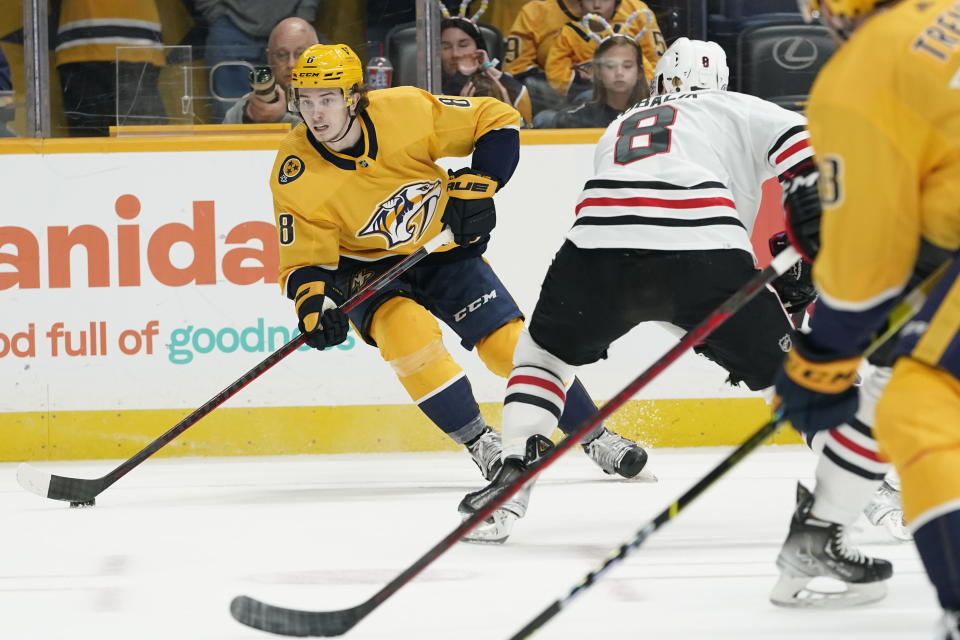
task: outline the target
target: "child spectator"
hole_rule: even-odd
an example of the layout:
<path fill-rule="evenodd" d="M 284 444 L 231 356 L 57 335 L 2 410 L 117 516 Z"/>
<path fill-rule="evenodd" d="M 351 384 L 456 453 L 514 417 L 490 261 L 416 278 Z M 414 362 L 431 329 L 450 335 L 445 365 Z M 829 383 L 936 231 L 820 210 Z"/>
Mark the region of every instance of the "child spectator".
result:
<path fill-rule="evenodd" d="M 571 21 L 564 25 L 550 49 L 546 64 L 546 77 L 552 88 L 569 99 L 573 99 L 581 92 L 590 88 L 590 76 L 580 65 L 591 60 L 598 44 L 605 38 L 615 34 L 621 34 L 637 39 L 643 49 L 644 75 L 648 81 L 652 79 L 654 67 L 660 56 L 657 43 L 663 41 L 662 35 L 655 39 L 654 31 L 659 34 L 659 28 L 651 11 L 644 5 L 642 9 L 631 14 L 622 23 L 611 23 L 621 0 L 582 0 L 581 5 L 586 10 L 580 21 Z"/>
<path fill-rule="evenodd" d="M 650 88 L 643 74 L 643 56 L 641 47 L 634 39 L 621 35 L 614 35 L 600 43 L 594 55 L 592 67 L 593 90 L 589 101 L 571 106 L 559 112 L 553 124 L 556 128 L 606 128 L 619 114 L 650 95 Z"/>
<path fill-rule="evenodd" d="M 579 0 L 544 0 L 528 2 L 523 6 L 505 38 L 504 70 L 512 74 L 530 90 L 534 113 L 547 109 L 557 109 L 562 99 L 547 83 L 544 69 L 550 49 L 563 26 L 569 21 L 578 21 L 583 13 Z M 613 23 L 622 23 L 633 13 L 648 8 L 642 0 L 621 0 L 613 18 Z M 658 58 L 667 47 L 660 30 L 650 31 L 655 47 Z"/>

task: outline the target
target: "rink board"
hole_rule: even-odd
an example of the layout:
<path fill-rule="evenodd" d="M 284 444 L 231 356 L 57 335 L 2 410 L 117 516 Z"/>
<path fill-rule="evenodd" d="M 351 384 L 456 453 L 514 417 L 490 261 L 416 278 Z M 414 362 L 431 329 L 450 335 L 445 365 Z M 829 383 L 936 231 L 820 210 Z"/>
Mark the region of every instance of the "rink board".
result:
<path fill-rule="evenodd" d="M 106 458 L 130 455 L 152 441 L 295 335 L 296 315 L 274 280 L 277 260 L 268 180 L 280 136 L 233 134 L 79 140 L 0 140 L 0 187 L 5 195 L 0 230 L 0 460 Z M 162 453 L 204 455 L 436 450 L 453 446 L 414 408 L 378 352 L 351 334 L 343 345 L 321 354 L 302 347 L 165 448 Z M 591 171 L 595 130 L 522 133 L 521 164 L 507 188 L 497 196 L 498 226 L 486 256 L 526 314 L 533 308 L 543 275 L 572 218 L 572 204 Z M 757 394 L 725 385 L 723 371 L 704 359 L 687 354 L 647 387 L 610 424 L 625 434 L 656 446 L 716 445 L 738 442 L 764 420 L 766 408 Z M 612 347 L 609 360 L 584 368 L 581 376 L 596 399 L 610 398 L 672 345 L 676 338 L 658 326 L 638 328 Z M 486 371 L 475 355 L 459 348 L 456 336 L 445 328 L 445 344 L 466 372 L 491 423 L 497 426 L 505 382 Z M 762 262 L 767 237 L 779 219 L 777 187 L 769 184 L 754 238 Z M 463 167 L 469 160 L 450 158 L 443 166 Z"/>

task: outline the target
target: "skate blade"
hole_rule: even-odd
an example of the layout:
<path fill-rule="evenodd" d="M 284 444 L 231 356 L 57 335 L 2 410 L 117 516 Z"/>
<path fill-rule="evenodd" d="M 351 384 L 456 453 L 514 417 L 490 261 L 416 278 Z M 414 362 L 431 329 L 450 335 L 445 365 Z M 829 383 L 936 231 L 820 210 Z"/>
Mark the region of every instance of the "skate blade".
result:
<path fill-rule="evenodd" d="M 659 481 L 658 477 L 647 469 L 645 468 L 635 476 L 629 479 L 628 482 L 649 483 L 658 483 Z"/>
<path fill-rule="evenodd" d="M 499 508 L 486 520 L 478 525 L 461 539 L 462 542 L 474 544 L 501 545 L 507 540 L 512 531 L 513 523 L 518 517 L 514 514 Z"/>
<path fill-rule="evenodd" d="M 863 605 L 880 600 L 886 596 L 886 585 L 883 581 L 868 583 L 846 583 L 829 579 L 829 583 L 843 585 L 844 591 L 824 591 L 811 587 L 810 583 L 820 577 L 782 575 L 771 592 L 769 599 L 774 605 L 793 608 L 812 608 L 837 609 Z"/>

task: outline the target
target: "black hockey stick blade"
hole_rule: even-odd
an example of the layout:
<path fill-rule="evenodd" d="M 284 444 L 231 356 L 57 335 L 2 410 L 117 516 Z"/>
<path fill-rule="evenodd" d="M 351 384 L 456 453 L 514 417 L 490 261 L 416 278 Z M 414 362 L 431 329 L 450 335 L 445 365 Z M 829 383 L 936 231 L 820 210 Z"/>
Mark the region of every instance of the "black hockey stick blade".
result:
<path fill-rule="evenodd" d="M 369 605 L 365 603 L 352 608 L 339 611 L 329 612 L 321 616 L 313 612 L 278 607 L 263 603 L 247 596 L 237 596 L 232 601 L 230 606 L 231 616 L 248 626 L 279 635 L 299 637 L 309 637 L 340 636 L 347 632 L 369 612 L 365 610 Z"/>
<path fill-rule="evenodd" d="M 298 334 L 177 424 L 106 475 L 95 479 L 82 479 L 49 474 L 24 463 L 18 468 L 17 480 L 23 488 L 42 497 L 79 503 L 90 502 L 99 494 L 242 389 L 302 345 L 306 339 L 305 334 Z M 445 227 L 441 232 L 418 249 L 398 262 L 345 302 L 341 308 L 345 312 L 354 308 L 441 246 L 453 242 L 453 233 Z"/>
<path fill-rule="evenodd" d="M 774 434 L 783 421 L 782 412 L 778 409 L 766 423 L 692 487 L 642 528 L 629 540 L 619 546 L 563 596 L 550 604 L 509 640 L 520 640 L 533 634 L 589 587 L 611 567 L 641 545 L 653 533 L 669 521 L 749 454 Z M 869 356 L 900 330 L 921 308 L 930 292 L 950 264 L 949 259 L 928 276 L 917 287 L 904 297 L 888 315 L 887 330 L 874 336 L 863 356 Z"/>
<path fill-rule="evenodd" d="M 288 631 L 307 632 L 307 636 L 332 637 L 344 634 L 411 580 L 511 497 L 528 481 L 534 477 L 619 408 L 695 344 L 711 333 L 775 278 L 784 272 L 801 257 L 793 247 L 789 247 L 775 257 L 769 265 L 706 317 L 702 322 L 685 334 L 675 345 L 605 404 L 574 433 L 565 438 L 479 510 L 462 521 L 460 525 L 366 601 L 352 608 L 329 611 L 311 611 L 283 608 L 264 603 L 248 596 L 238 596 L 231 604 L 231 615 L 240 623 L 268 632 L 281 635 L 295 635 Z"/>

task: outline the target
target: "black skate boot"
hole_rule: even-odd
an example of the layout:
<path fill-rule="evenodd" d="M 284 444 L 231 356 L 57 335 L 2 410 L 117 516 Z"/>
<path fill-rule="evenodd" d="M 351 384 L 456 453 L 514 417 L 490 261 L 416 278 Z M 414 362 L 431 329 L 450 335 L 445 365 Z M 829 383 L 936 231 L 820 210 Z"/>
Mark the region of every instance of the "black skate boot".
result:
<path fill-rule="evenodd" d="M 549 439 L 539 435 L 528 438 L 524 459 L 511 456 L 506 459 L 490 484 L 483 489 L 467 494 L 460 503 L 458 509 L 464 519 L 469 518 L 502 492 L 526 471 L 527 467 L 542 457 L 553 445 Z M 525 515 L 534 481 L 530 481 L 463 538 L 464 542 L 487 544 L 502 544 L 509 537 L 514 522 Z"/>
<path fill-rule="evenodd" d="M 790 525 L 790 530 L 776 562 L 782 575 L 769 598 L 776 606 L 838 608 L 872 602 L 883 598 L 887 592 L 884 582 L 892 576 L 892 564 L 886 560 L 871 558 L 848 545 L 841 525 L 811 517 L 810 512 L 814 502 L 814 495 L 802 485 L 797 483 L 797 506 Z M 810 581 L 818 577 L 828 577 L 843 583 L 846 591 L 830 592 L 817 591 L 809 587 Z"/>
<path fill-rule="evenodd" d="M 636 477 L 645 467 L 648 457 L 646 451 L 634 442 L 608 430 L 604 427 L 600 434 L 592 440 L 581 445 L 586 454 L 607 474 L 616 474 L 628 479 Z"/>
<path fill-rule="evenodd" d="M 494 477 L 501 467 L 501 437 L 499 433 L 487 426 L 483 432 L 472 441 L 465 445 L 469 453 L 481 472 L 485 480 L 489 481 Z"/>

